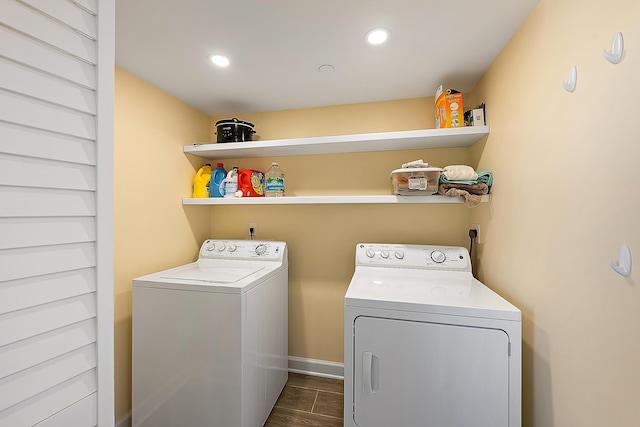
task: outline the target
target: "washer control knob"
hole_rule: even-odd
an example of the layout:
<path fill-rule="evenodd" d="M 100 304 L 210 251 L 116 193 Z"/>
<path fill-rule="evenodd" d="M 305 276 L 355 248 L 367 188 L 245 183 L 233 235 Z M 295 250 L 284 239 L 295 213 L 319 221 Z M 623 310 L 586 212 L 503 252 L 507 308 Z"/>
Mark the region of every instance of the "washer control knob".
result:
<path fill-rule="evenodd" d="M 366 252 L 366 256 L 370 258 L 373 258 L 375 255 L 375 251 L 372 249 L 368 249 Z"/>
<path fill-rule="evenodd" d="M 223 244 L 222 244 L 216 249 L 220 252 L 223 252 L 225 250 L 226 246 Z"/>
<path fill-rule="evenodd" d="M 403 251 L 399 250 L 395 252 L 395 255 L 396 259 L 400 259 L 399 260 L 404 258 L 404 254 L 405 255 Z"/>
<path fill-rule="evenodd" d="M 207 245 L 206 250 L 209 251 L 213 251 L 215 248 L 215 243 L 211 243 Z"/>
<path fill-rule="evenodd" d="M 431 258 L 434 262 L 438 263 L 442 263 L 446 260 L 446 256 L 442 251 L 438 250 L 435 250 L 431 252 Z"/>
<path fill-rule="evenodd" d="M 381 253 L 380 252 L 382 258 L 387 259 L 389 256 L 389 251 L 385 250 L 382 250 Z"/>
<path fill-rule="evenodd" d="M 233 244 L 232 244 L 230 245 L 229 246 L 229 252 L 235 252 L 237 249 L 237 245 Z"/>
<path fill-rule="evenodd" d="M 264 255 L 267 249 L 266 245 L 264 244 L 258 244 L 260 245 L 256 246 L 255 251 L 256 255 Z"/>

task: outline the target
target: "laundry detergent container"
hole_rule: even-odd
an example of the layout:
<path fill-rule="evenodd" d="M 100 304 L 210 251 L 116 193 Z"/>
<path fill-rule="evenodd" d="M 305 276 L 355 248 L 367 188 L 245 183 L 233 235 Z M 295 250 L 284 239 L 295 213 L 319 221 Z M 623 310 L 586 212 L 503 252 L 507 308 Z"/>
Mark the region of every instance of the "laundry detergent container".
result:
<path fill-rule="evenodd" d="M 435 167 L 427 167 L 423 168 L 407 168 L 397 169 L 391 172 L 390 178 L 393 186 L 393 194 L 402 195 L 429 195 L 436 194 L 438 190 L 439 179 L 442 169 Z"/>

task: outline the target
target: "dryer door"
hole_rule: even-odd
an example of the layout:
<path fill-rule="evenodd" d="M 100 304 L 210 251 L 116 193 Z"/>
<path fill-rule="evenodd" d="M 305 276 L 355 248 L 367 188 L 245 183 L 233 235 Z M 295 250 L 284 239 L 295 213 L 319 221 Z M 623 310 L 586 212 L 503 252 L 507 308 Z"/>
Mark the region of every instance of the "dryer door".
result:
<path fill-rule="evenodd" d="M 499 427 L 508 427 L 508 374 L 509 342 L 507 334 L 501 330 L 464 326 L 367 317 L 358 317 L 355 322 L 354 381 L 354 412 L 356 424 L 361 427 L 396 426 Z"/>

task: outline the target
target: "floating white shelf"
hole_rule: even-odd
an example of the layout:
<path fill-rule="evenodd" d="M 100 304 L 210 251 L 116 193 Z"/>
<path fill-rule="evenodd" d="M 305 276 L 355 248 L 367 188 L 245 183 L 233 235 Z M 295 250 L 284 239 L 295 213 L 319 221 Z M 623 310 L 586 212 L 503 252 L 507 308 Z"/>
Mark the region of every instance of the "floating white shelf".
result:
<path fill-rule="evenodd" d="M 307 204 L 433 204 L 463 203 L 463 199 L 439 195 L 421 196 L 370 195 L 351 195 L 347 196 L 303 196 L 269 197 L 227 198 L 183 198 L 183 205 L 284 205 Z M 482 197 L 482 202 L 488 202 L 491 195 L 486 195 Z"/>
<path fill-rule="evenodd" d="M 367 152 L 432 148 L 464 147 L 472 145 L 483 137 L 489 134 L 489 126 L 418 130 L 361 134 L 317 137 L 230 143 L 208 144 L 195 144 L 184 147 L 184 152 L 204 158 L 215 160 L 234 158 L 251 158 L 342 153 Z"/>
<path fill-rule="evenodd" d="M 247 142 L 211 144 L 195 144 L 184 147 L 184 152 L 204 158 L 215 160 L 234 158 L 247 158 L 346 153 L 435 148 L 468 147 L 489 134 L 489 126 L 418 130 L 304 138 Z M 463 203 L 462 199 L 439 195 L 419 196 L 370 195 L 345 195 L 341 196 L 295 196 L 268 198 L 264 197 L 246 198 L 183 198 L 183 205 L 285 205 L 308 204 L 406 204 Z M 482 197 L 482 202 L 488 202 L 491 196 L 487 195 Z"/>

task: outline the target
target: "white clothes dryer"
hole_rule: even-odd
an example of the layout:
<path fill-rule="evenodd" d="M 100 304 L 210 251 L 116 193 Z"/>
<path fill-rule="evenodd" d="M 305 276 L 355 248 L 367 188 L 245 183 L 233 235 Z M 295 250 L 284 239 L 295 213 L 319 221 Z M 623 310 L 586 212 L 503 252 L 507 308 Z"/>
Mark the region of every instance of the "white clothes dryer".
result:
<path fill-rule="evenodd" d="M 367 243 L 357 245 L 355 271 L 345 296 L 344 427 L 406 427 L 427 426 L 450 427 L 521 427 L 521 311 L 473 277 L 468 251 L 461 247 Z"/>
<path fill-rule="evenodd" d="M 134 279 L 132 289 L 132 426 L 137 427 L 173 427 L 178 426 L 201 427 L 263 427 L 288 378 L 288 256 L 286 243 L 270 241 L 207 240 L 202 245 L 196 262 Z"/>

